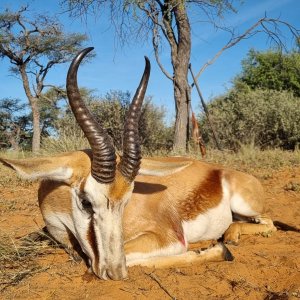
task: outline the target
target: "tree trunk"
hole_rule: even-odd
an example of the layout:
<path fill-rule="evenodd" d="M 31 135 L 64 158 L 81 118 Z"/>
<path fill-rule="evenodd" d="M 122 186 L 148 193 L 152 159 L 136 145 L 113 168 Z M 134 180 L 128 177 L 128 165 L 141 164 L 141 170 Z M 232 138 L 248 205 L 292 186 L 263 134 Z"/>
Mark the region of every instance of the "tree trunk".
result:
<path fill-rule="evenodd" d="M 185 3 L 180 1 L 174 9 L 174 12 L 178 34 L 177 45 L 177 49 L 176 53 L 172 52 L 172 62 L 174 73 L 174 92 L 176 111 L 175 131 L 174 140 L 174 151 L 187 152 L 188 120 L 189 96 L 188 73 L 188 68 L 190 60 L 191 46 L 191 37 L 189 20 L 186 12 Z"/>
<path fill-rule="evenodd" d="M 176 107 L 175 133 L 174 136 L 174 150 L 178 152 L 186 152 L 187 148 L 187 142 L 188 120 L 188 102 L 186 86 L 187 84 L 186 80 L 177 82 L 177 84 L 174 84 L 174 92 Z"/>
<path fill-rule="evenodd" d="M 32 112 L 33 124 L 33 129 L 32 148 L 32 152 L 38 152 L 40 149 L 41 129 L 40 131 L 40 114 L 38 104 L 38 97 L 34 97 L 31 92 L 29 85 L 29 82 L 28 77 L 26 71 L 26 65 L 22 64 L 19 68 L 23 83 L 23 86 L 27 97 L 29 101 Z"/>
<path fill-rule="evenodd" d="M 14 125 L 14 127 L 11 133 L 8 137 L 9 143 L 10 143 L 13 150 L 17 152 L 19 152 L 20 149 L 19 144 L 21 130 L 19 126 L 18 125 Z"/>
<path fill-rule="evenodd" d="M 33 129 L 32 148 L 32 152 L 38 152 L 40 149 L 41 134 L 40 125 L 40 114 L 37 102 L 38 99 L 34 97 L 30 100 L 31 110 L 32 108 L 33 124 Z"/>

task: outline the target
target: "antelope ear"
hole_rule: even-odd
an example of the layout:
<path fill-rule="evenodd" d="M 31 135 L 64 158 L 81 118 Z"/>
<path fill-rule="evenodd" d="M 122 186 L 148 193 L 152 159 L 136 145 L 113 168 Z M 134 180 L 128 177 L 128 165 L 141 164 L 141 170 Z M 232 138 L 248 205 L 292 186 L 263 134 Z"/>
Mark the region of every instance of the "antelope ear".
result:
<path fill-rule="evenodd" d="M 69 166 L 63 161 L 62 157 L 57 157 L 52 157 L 37 158 L 25 159 L 10 159 L 0 158 L 0 162 L 4 165 L 15 170 L 21 178 L 32 180 L 37 179 L 48 179 L 58 181 L 67 181 L 72 177 L 73 173 L 73 167 Z"/>
<path fill-rule="evenodd" d="M 143 175 L 158 176 L 158 177 L 170 175 L 178 172 L 184 169 L 190 165 L 192 164 L 192 162 L 188 160 L 187 161 L 175 162 L 167 162 L 157 161 L 150 159 L 142 159 L 142 161 L 141 166 L 139 171 L 139 175 Z"/>

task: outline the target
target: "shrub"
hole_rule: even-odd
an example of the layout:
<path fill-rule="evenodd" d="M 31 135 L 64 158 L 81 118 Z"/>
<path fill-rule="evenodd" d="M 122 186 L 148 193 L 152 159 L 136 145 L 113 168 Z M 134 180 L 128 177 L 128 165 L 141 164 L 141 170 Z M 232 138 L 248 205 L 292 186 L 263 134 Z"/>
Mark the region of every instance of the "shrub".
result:
<path fill-rule="evenodd" d="M 222 145 L 225 148 L 236 150 L 240 148 L 242 144 L 251 144 L 262 149 L 278 147 L 285 149 L 295 149 L 300 143 L 300 99 L 285 91 L 256 90 L 254 91 L 243 92 L 231 91 L 225 96 L 219 97 L 213 100 L 208 106 L 211 116 L 212 121 L 217 132 Z M 202 114 L 200 121 L 205 141 L 213 145 L 208 125 L 205 117 Z"/>
<path fill-rule="evenodd" d="M 112 138 L 117 149 L 122 151 L 122 143 L 123 129 L 126 116 L 131 100 L 130 92 L 112 91 L 102 99 L 98 99 L 91 97 L 87 100 L 89 108 L 98 122 L 102 127 L 106 129 L 108 133 Z M 165 111 L 163 107 L 159 107 L 153 104 L 150 97 L 146 97 L 142 110 L 139 125 L 139 132 L 142 145 L 144 149 L 144 153 L 151 153 L 156 150 L 166 150 L 172 146 L 173 129 L 164 124 Z M 54 152 L 71 151 L 81 149 L 85 146 L 89 146 L 73 116 L 68 108 L 55 123 L 57 133 L 56 137 L 46 138 L 43 139 L 42 148 L 50 152 Z"/>

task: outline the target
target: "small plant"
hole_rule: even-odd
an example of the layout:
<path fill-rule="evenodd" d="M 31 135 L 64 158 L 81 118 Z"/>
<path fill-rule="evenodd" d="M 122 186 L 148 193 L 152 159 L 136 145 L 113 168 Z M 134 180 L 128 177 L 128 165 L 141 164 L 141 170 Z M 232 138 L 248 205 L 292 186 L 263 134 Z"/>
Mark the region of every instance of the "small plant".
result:
<path fill-rule="evenodd" d="M 300 183 L 295 182 L 291 181 L 289 183 L 284 186 L 284 190 L 287 191 L 300 192 Z"/>

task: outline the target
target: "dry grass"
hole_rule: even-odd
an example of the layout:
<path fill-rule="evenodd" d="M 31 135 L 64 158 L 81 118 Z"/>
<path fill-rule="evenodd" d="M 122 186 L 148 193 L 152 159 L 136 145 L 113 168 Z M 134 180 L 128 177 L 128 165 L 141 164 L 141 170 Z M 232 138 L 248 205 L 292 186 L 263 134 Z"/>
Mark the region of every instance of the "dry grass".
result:
<path fill-rule="evenodd" d="M 300 150 L 290 151 L 285 151 L 278 149 L 260 150 L 251 145 L 242 145 L 240 150 L 236 153 L 228 150 L 220 151 L 213 149 L 207 149 L 207 154 L 205 158 L 201 158 L 200 152 L 196 153 L 192 151 L 186 155 L 191 157 L 211 163 L 215 163 L 239 170 L 248 172 L 263 178 L 271 176 L 272 170 L 276 170 L 283 167 L 291 167 L 300 165 Z M 65 151 L 72 151 L 78 149 L 88 148 L 84 139 L 72 144 L 67 137 L 65 143 L 60 144 L 56 141 L 48 140 L 47 147 L 43 149 L 38 155 L 34 155 L 30 152 L 20 152 L 18 153 L 10 151 L 0 153 L 0 157 L 13 158 L 26 158 L 34 156 L 40 156 L 61 153 Z M 5 174 L 5 176 L 0 176 L 0 186 L 11 187 L 17 186 L 26 187 L 30 187 L 32 182 L 23 180 L 16 176 L 14 171 L 5 167 L 0 164 L 0 174 Z M 158 151 L 155 156 L 172 156 L 181 155 L 183 153 Z M 144 157 L 149 156 L 154 156 L 153 154 L 144 153 Z M 262 170 L 264 174 L 260 174 Z"/>
<path fill-rule="evenodd" d="M 207 153 L 205 158 L 202 158 L 199 152 L 191 151 L 186 156 L 195 158 L 209 163 L 213 163 L 218 164 L 239 170 L 244 171 L 250 172 L 254 170 L 264 170 L 279 169 L 283 167 L 291 167 L 300 165 L 300 150 L 290 151 L 284 151 L 280 149 L 260 150 L 256 148 L 251 145 L 242 145 L 241 149 L 237 152 L 226 150 L 221 151 L 214 149 L 207 149 Z M 155 153 L 158 156 L 170 156 L 183 155 L 180 153 L 172 152 L 164 153 L 166 152 Z"/>
<path fill-rule="evenodd" d="M 48 154 L 59 153 L 73 151 L 89 148 L 90 148 L 89 144 L 86 138 L 85 138 L 82 133 L 81 136 L 76 135 L 72 133 L 67 134 L 61 134 L 60 138 L 58 139 L 51 137 L 43 139 L 42 148 L 43 153 Z"/>
<path fill-rule="evenodd" d="M 29 276 L 32 276 L 37 273 L 46 271 L 49 267 L 41 267 L 37 262 L 37 258 L 54 252 L 54 248 L 58 246 L 51 238 L 41 231 L 29 235 L 29 236 L 16 240 L 5 234 L 0 234 L 0 266 L 1 264 L 0 273 L 0 292 L 10 286 L 19 284 L 24 279 Z"/>
<path fill-rule="evenodd" d="M 284 186 L 284 190 L 289 191 L 291 191 L 299 193 L 300 191 L 300 183 L 298 182 L 290 181 L 289 183 Z"/>
<path fill-rule="evenodd" d="M 238 153 L 226 151 L 221 152 L 216 150 L 209 150 L 206 160 L 210 162 L 218 163 L 224 165 L 244 171 L 256 169 L 278 169 L 282 167 L 289 167 L 296 166 L 300 165 L 300 150 L 292 151 L 285 151 L 278 149 L 272 149 L 263 151 L 258 149 L 251 146 L 243 146 Z"/>

